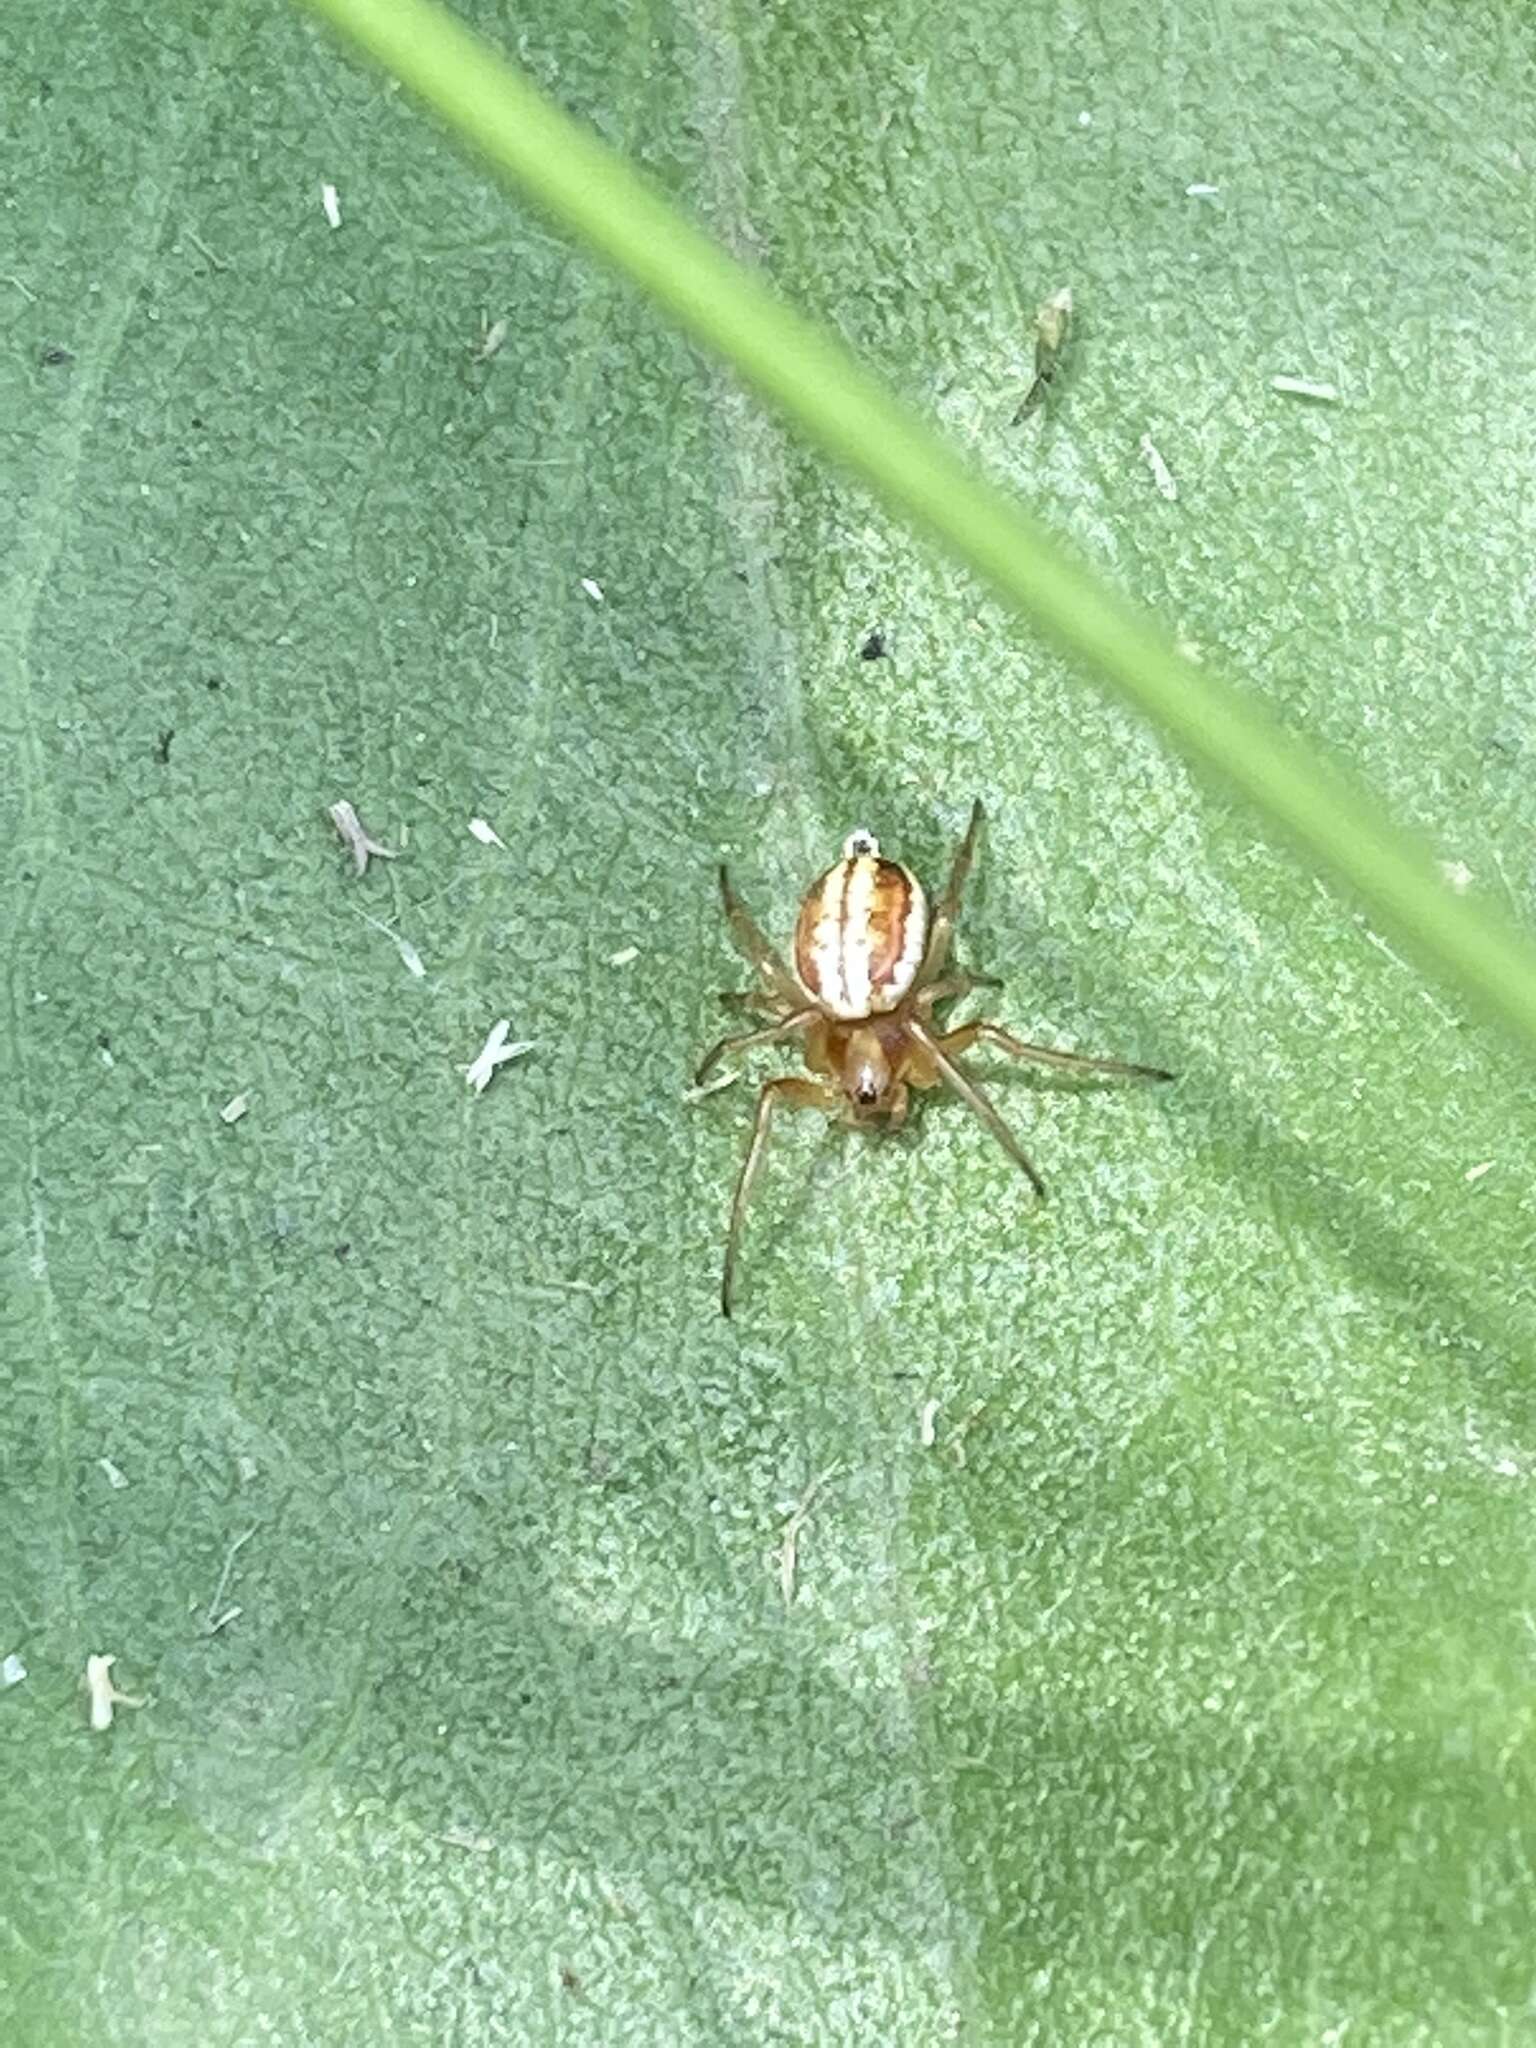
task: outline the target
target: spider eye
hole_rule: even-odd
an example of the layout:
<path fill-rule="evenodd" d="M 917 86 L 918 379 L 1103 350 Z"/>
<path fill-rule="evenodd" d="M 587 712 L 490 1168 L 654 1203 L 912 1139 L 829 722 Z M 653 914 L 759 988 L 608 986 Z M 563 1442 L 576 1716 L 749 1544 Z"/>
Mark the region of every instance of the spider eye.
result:
<path fill-rule="evenodd" d="M 878 1100 L 879 1090 L 873 1076 L 863 1075 L 857 1083 L 854 1091 L 856 1100 L 862 1104 L 869 1104 Z"/>
<path fill-rule="evenodd" d="M 868 856 L 879 856 L 879 843 L 875 835 L 866 828 L 857 828 L 845 839 L 843 851 L 845 860 Z"/>

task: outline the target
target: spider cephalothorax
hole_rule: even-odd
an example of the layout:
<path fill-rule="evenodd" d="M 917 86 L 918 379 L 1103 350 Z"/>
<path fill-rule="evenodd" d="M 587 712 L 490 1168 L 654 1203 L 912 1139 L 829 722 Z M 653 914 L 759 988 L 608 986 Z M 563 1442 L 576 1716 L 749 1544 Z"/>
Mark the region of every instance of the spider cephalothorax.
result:
<path fill-rule="evenodd" d="M 776 1104 L 821 1109 L 856 1125 L 899 1124 L 907 1112 L 910 1089 L 946 1084 L 975 1112 L 1043 1197 L 1044 1183 L 986 1095 L 958 1064 L 956 1056 L 979 1042 L 1062 1072 L 1170 1080 L 1165 1070 L 1026 1044 L 990 1022 L 975 1021 L 947 1030 L 934 1020 L 934 1005 L 996 981 L 958 971 L 947 972 L 953 933 L 984 812 L 977 801 L 945 889 L 930 917 L 925 891 L 909 869 L 881 855 L 878 842 L 865 830 L 849 835 L 841 859 L 814 882 L 802 901 L 795 934 L 794 973 L 766 939 L 721 868 L 719 885 L 734 941 L 760 976 L 760 987 L 722 997 L 724 1006 L 764 1020 L 711 1046 L 696 1072 L 700 1082 L 722 1055 L 804 1034 L 803 1061 L 815 1079 L 784 1075 L 764 1082 L 730 1217 L 722 1285 L 722 1310 L 729 1316 L 742 1221 Z"/>

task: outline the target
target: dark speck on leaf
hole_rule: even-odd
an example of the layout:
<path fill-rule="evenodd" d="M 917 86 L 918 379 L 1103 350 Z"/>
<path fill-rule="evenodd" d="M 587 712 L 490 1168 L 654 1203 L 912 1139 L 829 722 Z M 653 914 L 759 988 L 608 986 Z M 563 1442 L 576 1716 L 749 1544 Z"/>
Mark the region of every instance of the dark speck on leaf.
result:
<path fill-rule="evenodd" d="M 334 1255 L 339 1260 L 344 1260 L 349 1256 L 351 1249 L 350 1242 L 342 1242 L 334 1247 Z"/>
<path fill-rule="evenodd" d="M 98 1033 L 96 1041 L 98 1048 L 105 1051 L 110 1050 L 111 1042 L 109 1034 L 103 1031 Z"/>
<path fill-rule="evenodd" d="M 582 1995 L 583 1986 L 580 1977 L 569 1966 L 561 1965 L 559 1973 L 561 1983 L 565 1990 L 573 1995 L 578 1996 Z"/>
<path fill-rule="evenodd" d="M 860 657 L 866 661 L 872 661 L 883 657 L 887 651 L 882 633 L 878 629 L 870 632 L 860 649 Z"/>
<path fill-rule="evenodd" d="M 155 748 L 156 759 L 163 765 L 168 765 L 170 757 L 170 749 L 174 734 L 174 728 L 167 728 L 160 731 Z"/>
<path fill-rule="evenodd" d="M 45 367 L 56 367 L 68 365 L 75 361 L 74 351 L 60 345 L 50 345 L 42 350 L 40 360 Z"/>
<path fill-rule="evenodd" d="M 191 426 L 196 430 L 200 431 L 204 429 L 205 423 L 201 417 L 194 416 L 191 420 Z"/>
<path fill-rule="evenodd" d="M 223 679 L 219 676 L 210 676 L 206 678 L 206 687 L 211 691 L 217 691 L 223 687 Z"/>

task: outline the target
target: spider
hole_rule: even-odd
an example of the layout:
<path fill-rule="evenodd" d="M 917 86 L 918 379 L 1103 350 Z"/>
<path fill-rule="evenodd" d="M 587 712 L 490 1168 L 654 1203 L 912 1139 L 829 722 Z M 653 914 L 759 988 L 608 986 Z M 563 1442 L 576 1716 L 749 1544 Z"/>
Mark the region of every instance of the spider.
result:
<path fill-rule="evenodd" d="M 735 1189 L 727 1235 L 721 1290 L 721 1312 L 731 1316 L 742 1224 L 777 1106 L 823 1110 L 856 1127 L 899 1126 L 907 1114 L 910 1089 L 946 1084 L 980 1119 L 1043 1199 L 1046 1191 L 1040 1175 L 982 1089 L 959 1065 L 957 1056 L 979 1043 L 1061 1072 L 1163 1081 L 1175 1078 L 1162 1069 L 1026 1043 L 988 1020 L 945 1029 L 933 1016 L 936 1005 L 1000 981 L 949 967 L 952 942 L 984 812 L 978 799 L 931 920 L 923 887 L 909 868 L 881 855 L 877 839 L 862 829 L 848 836 L 840 859 L 814 882 L 799 906 L 792 971 L 763 934 L 721 865 L 719 879 L 725 914 L 736 946 L 761 977 L 761 986 L 720 996 L 725 1009 L 761 1020 L 748 1029 L 724 1036 L 708 1049 L 695 1072 L 698 1086 L 723 1056 L 803 1035 L 803 1061 L 815 1079 L 784 1075 L 767 1080 L 759 1091 L 754 1126 Z"/>

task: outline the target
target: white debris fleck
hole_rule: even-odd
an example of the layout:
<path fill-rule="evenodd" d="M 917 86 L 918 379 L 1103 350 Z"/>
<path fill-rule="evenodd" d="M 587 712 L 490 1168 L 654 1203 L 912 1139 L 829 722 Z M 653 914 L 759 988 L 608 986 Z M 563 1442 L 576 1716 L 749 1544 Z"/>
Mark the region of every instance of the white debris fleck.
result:
<path fill-rule="evenodd" d="M 323 182 L 321 188 L 321 202 L 329 226 L 334 230 L 341 226 L 341 211 L 337 188 L 333 183 Z"/>
<path fill-rule="evenodd" d="M 1489 1160 L 1474 1165 L 1464 1172 L 1464 1179 L 1467 1184 L 1474 1184 L 1492 1170 L 1495 1161 Z"/>
<path fill-rule="evenodd" d="M 1093 117 L 1091 111 L 1085 109 L 1079 112 L 1077 119 L 1078 126 L 1085 129 L 1092 125 Z"/>
<path fill-rule="evenodd" d="M 1271 377 L 1271 388 L 1278 393 L 1294 395 L 1322 402 L 1338 402 L 1340 395 L 1336 386 L 1330 383 L 1281 374 Z"/>
<path fill-rule="evenodd" d="M 505 844 L 493 826 L 486 819 L 476 816 L 469 820 L 468 829 L 475 838 L 483 844 L 500 848 L 505 851 Z"/>
<path fill-rule="evenodd" d="M 1165 461 L 1148 434 L 1144 433 L 1139 442 L 1140 451 L 1150 470 L 1157 490 L 1168 502 L 1176 501 L 1178 497 L 1178 486 Z"/>
<path fill-rule="evenodd" d="M 583 576 L 580 580 L 581 588 L 595 604 L 605 602 L 604 592 L 601 586 L 595 579 Z"/>
<path fill-rule="evenodd" d="M 1218 196 L 1219 190 L 1217 185 L 1206 183 L 1191 183 L 1185 187 L 1185 195 L 1192 198 L 1209 198 Z"/>
<path fill-rule="evenodd" d="M 791 1608 L 795 1601 L 798 1566 L 798 1550 L 799 1534 L 820 1492 L 842 1467 L 835 1463 L 817 1476 L 808 1487 L 797 1505 L 784 1522 L 780 1545 L 779 1576 L 781 1595 L 786 1608 Z"/>
<path fill-rule="evenodd" d="M 0 1663 L 0 1686 L 7 1689 L 23 1682 L 28 1675 L 26 1667 L 21 1657 L 14 1652 L 6 1655 Z"/>
<path fill-rule="evenodd" d="M 115 1065 L 115 1060 L 109 1047 L 101 1046 L 99 1050 L 99 1056 L 102 1064 L 111 1070 Z"/>
<path fill-rule="evenodd" d="M 922 1447 L 932 1447 L 935 1441 L 935 1421 L 941 1402 L 936 1396 L 928 1400 L 924 1403 L 920 1412 L 919 1440 Z"/>
<path fill-rule="evenodd" d="M 1450 888 L 1458 894 L 1465 893 L 1470 886 L 1473 878 L 1470 870 L 1463 862 L 1459 861 L 1443 861 L 1439 863 L 1440 872 Z"/>
<path fill-rule="evenodd" d="M 498 353 L 506 338 L 509 323 L 506 318 L 498 318 L 484 330 L 474 350 L 474 360 L 478 362 L 488 361 Z"/>
<path fill-rule="evenodd" d="M 204 1626 L 209 1634 L 214 1634 L 238 1618 L 244 1610 L 235 1604 L 223 1612 L 219 1612 L 238 1554 L 256 1533 L 255 1526 L 248 1528 L 231 1542 L 226 1553 L 218 1585 L 205 1613 Z"/>
<path fill-rule="evenodd" d="M 89 1696 L 89 1724 L 93 1731 L 102 1732 L 112 1727 L 115 1705 L 141 1707 L 146 1703 L 142 1697 L 123 1694 L 117 1690 L 110 1675 L 117 1658 L 111 1654 L 88 1655 L 84 1682 Z"/>
<path fill-rule="evenodd" d="M 330 806 L 328 812 L 339 834 L 352 853 L 358 875 L 365 873 L 370 855 L 391 859 L 397 857 L 394 851 L 373 840 L 361 823 L 353 806 L 344 800 Z"/>
<path fill-rule="evenodd" d="M 478 1095 L 482 1093 L 498 1067 L 535 1049 L 535 1041 L 507 1042 L 511 1021 L 501 1018 L 492 1028 L 480 1052 L 472 1063 L 463 1070 L 468 1084 Z"/>
<path fill-rule="evenodd" d="M 404 964 L 411 975 L 416 978 L 425 978 L 426 970 L 420 955 L 410 942 L 383 922 L 358 908 L 357 913 L 364 921 L 390 939 L 395 946 Z"/>
<path fill-rule="evenodd" d="M 223 1106 L 219 1113 L 222 1121 L 228 1124 L 236 1123 L 246 1115 L 250 1106 L 249 1096 L 244 1093 L 238 1093 Z"/>
<path fill-rule="evenodd" d="M 495 1848 L 495 1841 L 489 1836 L 458 1827 L 453 1827 L 440 1832 L 436 1838 L 449 1846 L 487 1854 Z"/>
<path fill-rule="evenodd" d="M 114 1490 L 124 1490 L 130 1483 L 127 1477 L 111 1458 L 103 1456 L 97 1459 L 98 1467 L 103 1473 L 110 1487 Z"/>
<path fill-rule="evenodd" d="M 640 949 L 636 946 L 630 945 L 615 952 L 609 956 L 608 964 L 614 967 L 622 967 L 633 963 L 639 956 Z"/>
<path fill-rule="evenodd" d="M 966 1439 L 981 1417 L 987 1405 L 984 1399 L 973 1403 L 951 1433 L 948 1446 L 957 1466 L 962 1468 L 967 1464 Z"/>

